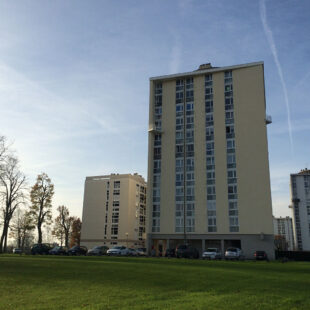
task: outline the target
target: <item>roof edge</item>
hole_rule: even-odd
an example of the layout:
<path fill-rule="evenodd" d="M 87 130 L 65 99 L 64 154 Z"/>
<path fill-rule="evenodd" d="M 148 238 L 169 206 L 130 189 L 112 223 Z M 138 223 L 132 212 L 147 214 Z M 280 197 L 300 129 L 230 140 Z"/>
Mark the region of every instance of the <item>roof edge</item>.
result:
<path fill-rule="evenodd" d="M 219 67 L 202 70 L 187 72 L 174 74 L 158 76 L 149 78 L 150 81 L 159 80 L 169 79 L 173 79 L 178 77 L 191 76 L 199 75 L 207 73 L 218 72 L 223 71 L 236 69 L 240 68 L 249 67 L 260 65 L 264 65 L 264 61 L 257 61 L 259 62 L 255 62 L 249 63 L 236 65 L 223 67 Z"/>

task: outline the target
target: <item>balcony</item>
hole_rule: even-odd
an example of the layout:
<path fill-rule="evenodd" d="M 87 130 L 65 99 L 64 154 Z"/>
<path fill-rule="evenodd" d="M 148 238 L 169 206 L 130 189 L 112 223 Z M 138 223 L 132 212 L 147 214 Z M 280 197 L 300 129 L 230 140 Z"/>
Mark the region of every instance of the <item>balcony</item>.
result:
<path fill-rule="evenodd" d="M 265 118 L 266 125 L 273 123 L 272 122 L 272 117 L 270 115 L 266 115 L 266 120 Z"/>
<path fill-rule="evenodd" d="M 158 128 L 154 125 L 150 125 L 148 131 L 149 133 L 158 134 L 162 134 L 162 133 L 161 129 Z"/>

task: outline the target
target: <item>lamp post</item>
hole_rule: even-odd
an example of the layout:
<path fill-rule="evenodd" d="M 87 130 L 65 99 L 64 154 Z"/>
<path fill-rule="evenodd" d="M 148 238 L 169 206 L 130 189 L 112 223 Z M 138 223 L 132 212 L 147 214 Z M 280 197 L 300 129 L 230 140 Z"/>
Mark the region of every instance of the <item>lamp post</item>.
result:
<path fill-rule="evenodd" d="M 129 233 L 127 232 L 125 233 L 126 237 L 126 246 L 128 249 L 128 237 Z"/>

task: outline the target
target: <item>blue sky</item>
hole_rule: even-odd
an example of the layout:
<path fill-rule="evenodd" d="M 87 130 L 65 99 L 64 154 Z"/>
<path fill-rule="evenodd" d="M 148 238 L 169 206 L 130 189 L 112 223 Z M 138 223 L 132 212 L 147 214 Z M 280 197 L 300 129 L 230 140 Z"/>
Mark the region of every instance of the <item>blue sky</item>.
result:
<path fill-rule="evenodd" d="M 6 135 L 13 142 L 21 161 L 23 171 L 27 174 L 30 185 L 34 183 L 36 175 L 44 171 L 51 177 L 55 185 L 54 209 L 61 204 L 67 205 L 73 214 L 81 216 L 85 176 L 118 173 L 138 172 L 146 178 L 147 164 L 147 133 L 148 121 L 149 77 L 172 73 L 192 71 L 202 63 L 210 62 L 215 66 L 224 66 L 264 60 L 267 110 L 273 118 L 273 124 L 268 126 L 269 152 L 274 215 L 290 215 L 289 174 L 310 166 L 310 142 L 309 138 L 310 122 L 309 87 L 310 80 L 309 1 L 268 1 L 228 0 L 133 1 L 31 0 L 0 2 L 0 134 Z"/>

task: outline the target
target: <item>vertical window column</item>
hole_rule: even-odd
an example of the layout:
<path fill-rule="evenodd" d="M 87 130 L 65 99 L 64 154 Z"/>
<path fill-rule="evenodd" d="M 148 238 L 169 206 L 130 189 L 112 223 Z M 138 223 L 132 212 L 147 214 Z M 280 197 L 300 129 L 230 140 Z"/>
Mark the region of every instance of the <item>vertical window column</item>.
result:
<path fill-rule="evenodd" d="M 160 232 L 160 198 L 161 164 L 161 133 L 156 133 L 154 137 L 154 142 L 153 149 L 154 147 L 153 176 L 153 184 L 152 218 L 152 232 Z M 155 126 L 156 130 L 160 131 L 162 127 L 162 83 L 156 83 L 155 88 Z"/>
<path fill-rule="evenodd" d="M 232 71 L 226 71 L 225 74 L 224 86 L 225 88 L 225 115 L 226 137 L 227 166 L 227 176 L 228 190 L 229 222 L 229 228 L 230 232 L 239 232 L 238 202 L 237 183 L 236 159 L 235 154 L 235 143 L 234 120 L 234 113 L 233 90 L 233 86 Z"/>
<path fill-rule="evenodd" d="M 176 232 L 184 232 L 184 225 L 186 228 L 186 232 L 195 232 L 195 198 L 194 189 L 195 185 L 194 166 L 194 97 L 193 78 L 188 78 L 185 80 L 176 80 L 176 139 L 175 166 L 176 170 L 175 183 L 176 188 L 175 193 L 176 208 L 175 213 L 175 227 Z"/>
<path fill-rule="evenodd" d="M 216 215 L 216 199 L 215 176 L 215 165 L 214 142 L 214 132 L 213 109 L 213 85 L 212 74 L 207 74 L 205 77 L 205 104 L 206 126 L 206 166 L 207 202 L 207 222 L 208 232 L 217 232 Z"/>

